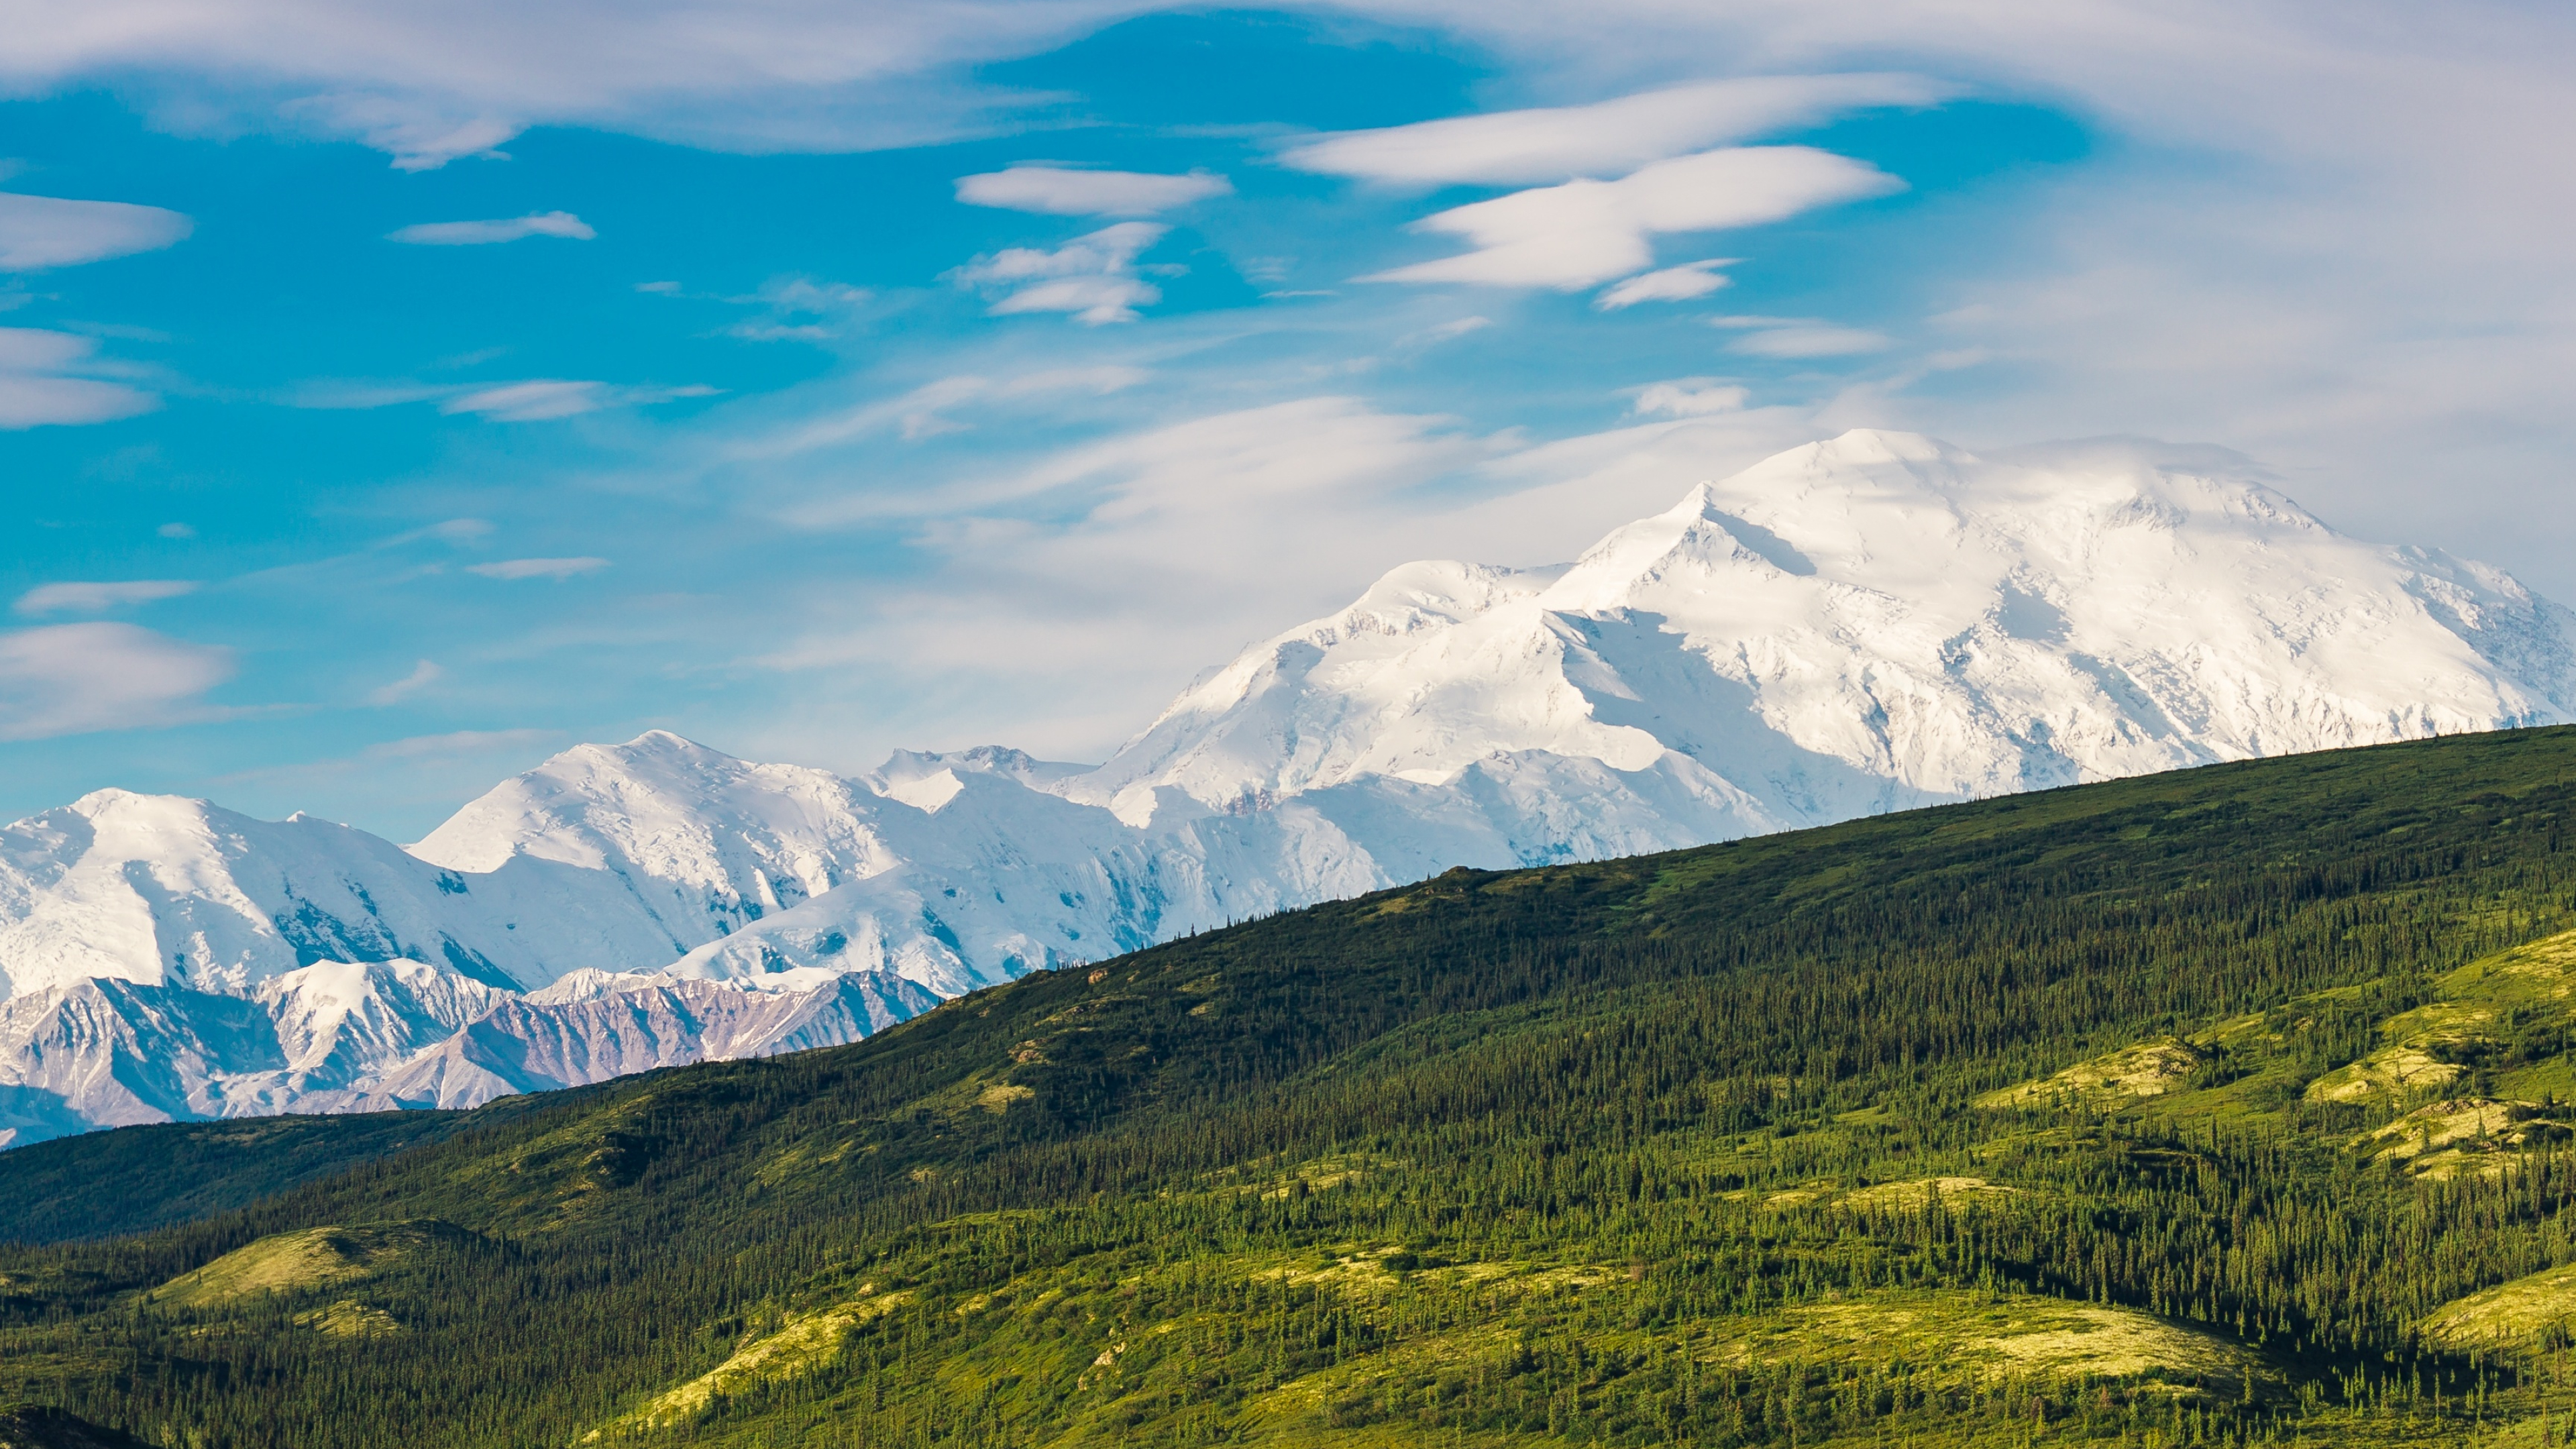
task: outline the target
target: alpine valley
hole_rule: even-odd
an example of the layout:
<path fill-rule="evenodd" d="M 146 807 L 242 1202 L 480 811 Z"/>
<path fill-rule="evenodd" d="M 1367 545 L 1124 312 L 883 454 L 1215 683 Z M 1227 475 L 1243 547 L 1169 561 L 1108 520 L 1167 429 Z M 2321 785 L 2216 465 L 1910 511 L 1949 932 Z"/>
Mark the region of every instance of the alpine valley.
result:
<path fill-rule="evenodd" d="M 1859 431 L 1780 455 L 1609 534 L 1570 564 L 1525 569 L 1430 561 L 1394 569 L 1345 610 L 1263 641 L 1195 683 L 1103 765 L 1049 764 L 1008 749 L 899 754 L 868 776 L 738 760 L 667 733 L 572 749 L 490 791 L 411 847 L 306 816 L 266 823 L 196 800 L 102 791 L 0 830 L 0 1145 L 143 1122 L 475 1104 L 678 1064 L 849 1043 L 974 989 L 1440 873 L 1631 856 L 1931 805 L 2273 755 L 2576 720 L 2576 616 L 2485 565 L 2340 537 L 2225 454 L 2128 443 L 2076 443 L 1978 457 L 1921 436 Z"/>

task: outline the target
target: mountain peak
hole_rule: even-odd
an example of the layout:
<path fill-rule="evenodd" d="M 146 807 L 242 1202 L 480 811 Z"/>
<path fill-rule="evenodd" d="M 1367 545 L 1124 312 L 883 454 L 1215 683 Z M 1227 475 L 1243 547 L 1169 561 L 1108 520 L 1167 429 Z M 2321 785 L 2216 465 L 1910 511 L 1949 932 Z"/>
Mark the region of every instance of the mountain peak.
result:
<path fill-rule="evenodd" d="M 95 820 L 113 813 L 141 811 L 165 813 L 200 813 L 212 806 L 207 801 L 190 797 L 166 795 L 150 795 L 115 787 L 104 787 L 81 796 L 67 808 L 80 815 Z"/>
<path fill-rule="evenodd" d="M 736 758 L 668 730 L 656 728 L 644 732 L 621 745 L 607 748 L 626 754 L 655 754 L 700 758 L 731 759 Z"/>
<path fill-rule="evenodd" d="M 1974 463 L 1974 457 L 1954 445 L 1921 433 L 1859 426 L 1807 446 L 1812 458 L 1865 466 L 1883 464 Z"/>
<path fill-rule="evenodd" d="M 1362 634 L 1397 636 L 1455 624 L 1487 612 L 1504 603 L 1534 596 L 1565 574 L 1566 565 L 1514 568 L 1447 560 L 1421 560 L 1400 565 L 1380 576 L 1359 598 L 1339 613 L 1279 637 L 1327 643 Z"/>

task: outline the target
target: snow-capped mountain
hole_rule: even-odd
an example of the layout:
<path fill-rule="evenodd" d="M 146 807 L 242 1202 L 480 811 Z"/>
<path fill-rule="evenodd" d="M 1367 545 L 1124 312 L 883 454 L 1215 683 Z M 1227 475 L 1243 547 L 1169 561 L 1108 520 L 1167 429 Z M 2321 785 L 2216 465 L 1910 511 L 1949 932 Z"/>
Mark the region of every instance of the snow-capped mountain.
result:
<path fill-rule="evenodd" d="M 1048 764 L 1007 749 L 899 755 L 866 777 L 741 761 L 666 733 L 569 751 L 500 785 L 409 849 L 318 819 L 258 822 L 201 802 L 106 791 L 0 830 L 0 1144 L 124 1122 L 297 1110 L 459 1105 L 675 1063 L 846 1042 L 983 984 L 1116 953 L 1224 921 L 1413 880 L 1453 865 L 1504 866 L 1659 849 L 1951 800 L 2224 760 L 2576 718 L 2576 617 L 2487 566 L 2343 538 L 2219 453 L 2102 442 L 1979 458 L 1914 435 L 1858 431 L 1689 488 L 1675 508 L 1616 530 L 1569 564 L 1527 569 L 1426 561 L 1389 572 L 1347 609 L 1262 642 L 1201 679 L 1102 766 Z"/>
<path fill-rule="evenodd" d="M 1347 611 L 1259 645 L 1187 692 L 1101 770 L 1066 781 L 1065 792 L 1140 820 L 1174 789 L 1208 805 L 1275 800 L 1376 777 L 1446 784 L 1479 767 L 1516 775 L 1523 759 L 1593 760 L 1629 776 L 1666 769 L 1744 829 L 1805 825 L 1887 808 L 2242 758 L 2563 719 L 2576 709 L 2575 617 L 2486 566 L 2344 539 L 2276 492 L 2237 476 L 2166 464 L 2136 445 L 2061 446 L 1985 461 L 1917 436 L 1861 432 L 1780 455 L 1608 536 L 1566 568 L 1510 571 L 1443 562 L 1394 571 Z"/>

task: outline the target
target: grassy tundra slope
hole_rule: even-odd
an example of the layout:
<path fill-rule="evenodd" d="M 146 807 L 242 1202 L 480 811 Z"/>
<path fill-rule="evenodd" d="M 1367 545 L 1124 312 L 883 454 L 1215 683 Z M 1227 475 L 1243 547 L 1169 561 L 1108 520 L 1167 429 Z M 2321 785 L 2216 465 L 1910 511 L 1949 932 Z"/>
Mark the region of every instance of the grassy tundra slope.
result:
<path fill-rule="evenodd" d="M 40 1399 L 166 1445 L 1810 1444 L 1895 1435 L 1935 1443 L 2452 1442 L 2474 1432 L 2556 1444 L 2576 1403 L 2559 1387 L 2564 1316 L 2576 1312 L 2570 1039 L 2576 920 L 2576 731 L 2556 729 L 2258 762 L 1928 811 L 1660 856 L 1526 872 L 1460 873 L 978 993 L 852 1048 L 656 1074 L 446 1122 L 433 1140 L 232 1210 L 143 1205 L 182 1224 L 135 1237 L 0 1250 L 0 1398 Z M 109 1134 L 56 1145 L 45 1183 L 136 1159 Z M 187 1180 L 255 1181 L 272 1149 L 253 1139 Z M 0 1201 L 25 1192 L 0 1154 Z"/>

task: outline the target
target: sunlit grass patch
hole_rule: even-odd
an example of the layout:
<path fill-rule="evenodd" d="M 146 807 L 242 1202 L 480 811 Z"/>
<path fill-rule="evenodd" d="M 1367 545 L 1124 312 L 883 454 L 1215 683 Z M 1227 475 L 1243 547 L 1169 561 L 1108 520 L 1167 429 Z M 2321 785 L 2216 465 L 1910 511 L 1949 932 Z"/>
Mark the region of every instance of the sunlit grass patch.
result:
<path fill-rule="evenodd" d="M 257 1294 L 296 1292 L 355 1282 L 375 1275 L 399 1260 L 429 1248 L 458 1242 L 469 1236 L 461 1229 L 433 1219 L 383 1224 L 319 1227 L 265 1237 L 166 1283 L 147 1295 L 147 1302 L 190 1308 L 217 1308 Z"/>
<path fill-rule="evenodd" d="M 2131 1046 L 2077 1064 L 2046 1078 L 1988 1092 L 1975 1099 L 1975 1106 L 1991 1109 L 2082 1103 L 2109 1104 L 2184 1090 L 2191 1074 L 2200 1066 L 2204 1056 L 2186 1041 L 2168 1039 Z"/>

